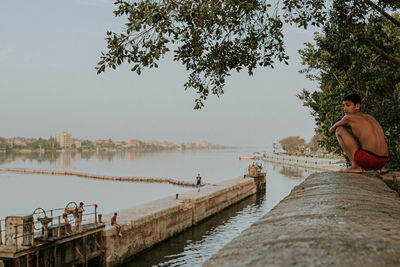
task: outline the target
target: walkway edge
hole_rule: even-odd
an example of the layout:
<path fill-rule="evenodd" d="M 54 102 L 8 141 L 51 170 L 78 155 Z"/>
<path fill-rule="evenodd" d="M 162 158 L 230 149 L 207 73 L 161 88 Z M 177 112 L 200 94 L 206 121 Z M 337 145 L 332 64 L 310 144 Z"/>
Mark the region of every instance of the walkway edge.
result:
<path fill-rule="evenodd" d="M 290 194 L 261 219 L 243 232 L 202 265 L 206 267 L 219 266 L 400 266 L 400 238 L 398 234 L 400 230 L 400 196 L 392 190 L 380 179 L 372 175 L 352 174 L 333 172 L 312 174 L 302 183 L 294 188 Z"/>

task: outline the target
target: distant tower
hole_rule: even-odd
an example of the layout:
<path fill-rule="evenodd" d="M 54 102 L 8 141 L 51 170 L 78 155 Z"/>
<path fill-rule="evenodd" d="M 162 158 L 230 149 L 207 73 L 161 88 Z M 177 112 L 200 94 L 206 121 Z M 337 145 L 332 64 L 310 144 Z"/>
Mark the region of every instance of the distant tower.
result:
<path fill-rule="evenodd" d="M 58 143 L 61 148 L 67 148 L 71 147 L 72 143 L 72 135 L 66 131 L 63 132 L 59 134 L 56 134 L 54 137 L 56 142 Z"/>

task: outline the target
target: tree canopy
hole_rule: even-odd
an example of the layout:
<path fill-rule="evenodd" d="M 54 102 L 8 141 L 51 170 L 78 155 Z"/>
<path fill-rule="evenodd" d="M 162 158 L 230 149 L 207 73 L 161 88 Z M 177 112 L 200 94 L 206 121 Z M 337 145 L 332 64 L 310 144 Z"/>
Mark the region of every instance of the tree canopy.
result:
<path fill-rule="evenodd" d="M 382 125 L 389 148 L 391 160 L 388 166 L 394 168 L 398 168 L 400 164 L 400 68 L 395 59 L 400 58 L 400 28 L 378 12 L 370 15 L 367 21 L 356 20 L 353 14 L 354 6 L 348 1 L 335 1 L 328 20 L 323 28 L 323 34 L 315 34 L 315 45 L 307 43 L 304 49 L 299 50 L 306 68 L 300 72 L 306 73 L 308 78 L 318 81 L 319 85 L 318 90 L 303 90 L 299 97 L 304 101 L 304 105 L 309 107 L 316 122 L 318 132 L 324 134 L 320 143 L 331 152 L 342 153 L 335 136 L 329 133 L 329 128 L 344 115 L 342 105 L 342 100 L 345 95 L 355 92 L 361 96 L 362 100 L 361 108 L 363 112 L 373 115 Z M 391 17 L 397 21 L 400 17 L 394 13 Z M 385 51 L 383 54 L 378 51 Z"/>
<path fill-rule="evenodd" d="M 287 153 L 292 154 L 296 154 L 303 150 L 304 150 L 305 142 L 306 141 L 298 136 L 290 136 L 280 140 L 279 143 L 281 146 Z"/>
<path fill-rule="evenodd" d="M 206 99 L 210 93 L 219 97 L 223 93 L 226 79 L 232 70 L 239 71 L 246 68 L 250 76 L 257 67 L 273 67 L 274 61 L 288 62 L 288 57 L 285 51 L 283 29 L 285 23 L 294 24 L 305 29 L 310 25 L 320 26 L 325 22 L 330 11 L 337 1 L 319 0 L 287 0 L 283 1 L 247 0 L 144 0 L 135 1 L 116 0 L 115 4 L 118 8 L 113 12 L 117 16 L 125 16 L 127 20 L 124 30 L 120 33 L 108 31 L 106 39 L 108 51 L 103 53 L 96 69 L 98 73 L 104 72 L 106 68 L 116 68 L 124 62 L 132 65 L 131 70 L 140 75 L 143 69 L 148 68 L 159 67 L 157 63 L 164 55 L 172 50 L 174 60 L 182 63 L 190 73 L 184 89 L 195 89 L 198 95 L 194 109 L 202 108 Z M 348 23 L 349 19 L 355 22 L 368 20 L 372 14 L 378 13 L 387 18 L 396 26 L 400 26 L 400 21 L 391 16 L 390 12 L 400 7 L 400 0 L 390 0 L 373 2 L 369 0 L 346 1 L 353 4 L 348 18 L 342 17 L 343 23 Z M 367 40 L 379 54 L 388 58 L 392 56 L 390 51 L 385 51 L 372 38 Z M 392 57 L 393 62 L 400 62 L 398 58 Z"/>

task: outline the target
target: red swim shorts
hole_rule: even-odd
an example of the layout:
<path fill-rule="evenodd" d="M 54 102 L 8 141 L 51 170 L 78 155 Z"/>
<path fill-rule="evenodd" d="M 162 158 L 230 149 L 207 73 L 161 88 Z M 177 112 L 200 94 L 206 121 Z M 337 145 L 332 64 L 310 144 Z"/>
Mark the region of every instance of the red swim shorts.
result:
<path fill-rule="evenodd" d="M 355 152 L 354 159 L 355 163 L 361 167 L 361 168 L 369 170 L 378 169 L 384 167 L 389 160 L 389 157 L 377 155 L 369 151 L 361 149 L 359 149 Z"/>

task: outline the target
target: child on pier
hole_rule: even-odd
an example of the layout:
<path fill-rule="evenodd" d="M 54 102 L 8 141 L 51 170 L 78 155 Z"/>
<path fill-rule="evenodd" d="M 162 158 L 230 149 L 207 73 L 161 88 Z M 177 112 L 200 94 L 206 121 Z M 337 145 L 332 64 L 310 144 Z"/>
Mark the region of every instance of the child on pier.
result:
<path fill-rule="evenodd" d="M 68 232 L 68 223 L 69 225 L 68 215 L 72 213 L 74 211 L 71 209 L 67 209 L 69 208 L 65 207 L 64 212 L 62 216 L 63 218 L 65 223 L 64 224 L 65 233 L 66 235 L 70 235 L 71 233 Z"/>
<path fill-rule="evenodd" d="M 80 202 L 80 205 L 74 210 L 73 214 L 75 218 L 76 224 L 75 222 L 75 226 L 73 230 L 75 232 L 76 230 L 81 231 L 81 226 L 83 214 L 84 208 L 83 209 L 84 203 L 82 202 Z"/>
<path fill-rule="evenodd" d="M 200 174 L 198 174 L 196 178 L 196 183 L 198 187 L 198 192 L 200 192 L 201 180 Z"/>
<path fill-rule="evenodd" d="M 113 227 L 114 225 L 117 230 L 118 234 L 119 237 L 122 237 L 121 231 L 121 227 L 117 222 L 117 213 L 115 212 L 111 219 L 111 224 Z"/>
<path fill-rule="evenodd" d="M 363 172 L 363 169 L 378 169 L 381 173 L 385 173 L 388 171 L 384 168 L 389 159 L 389 155 L 387 143 L 386 143 L 383 130 L 379 123 L 371 116 L 361 112 L 361 99 L 359 95 L 355 94 L 350 94 L 343 99 L 343 104 L 345 115 L 342 119 L 334 124 L 330 129 L 330 133 L 335 133 L 340 145 L 351 162 L 352 166 L 341 171 L 347 172 L 358 173 Z M 351 131 L 346 128 L 345 126 L 349 126 Z"/>

